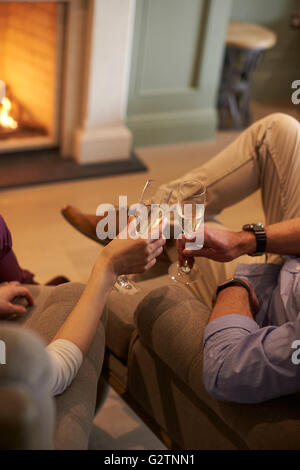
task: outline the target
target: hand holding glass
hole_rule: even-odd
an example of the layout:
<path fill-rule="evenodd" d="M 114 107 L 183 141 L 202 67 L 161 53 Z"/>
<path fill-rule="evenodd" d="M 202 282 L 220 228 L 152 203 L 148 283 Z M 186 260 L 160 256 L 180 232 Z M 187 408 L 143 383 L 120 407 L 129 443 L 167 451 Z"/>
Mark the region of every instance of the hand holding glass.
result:
<path fill-rule="evenodd" d="M 171 189 L 158 188 L 154 179 L 148 179 L 144 187 L 140 197 L 139 202 L 135 207 L 135 213 L 138 213 L 135 226 L 135 236 L 151 236 L 151 238 L 158 238 L 164 224 L 167 215 L 164 206 L 168 205 L 172 193 Z M 123 294 L 133 295 L 140 291 L 140 287 L 129 279 L 127 275 L 122 275 L 118 277 L 114 289 Z"/>

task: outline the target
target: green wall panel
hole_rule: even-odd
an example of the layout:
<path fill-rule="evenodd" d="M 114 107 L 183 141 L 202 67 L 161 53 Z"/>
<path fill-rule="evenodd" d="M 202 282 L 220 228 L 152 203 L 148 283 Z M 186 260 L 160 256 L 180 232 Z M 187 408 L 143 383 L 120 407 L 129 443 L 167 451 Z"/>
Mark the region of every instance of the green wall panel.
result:
<path fill-rule="evenodd" d="M 175 142 L 206 139 L 214 136 L 217 122 L 215 104 L 223 58 L 225 34 L 231 11 L 231 0 L 136 0 L 136 10 L 133 45 L 133 52 L 130 79 L 127 125 L 133 132 L 135 145 L 150 145 Z"/>
<path fill-rule="evenodd" d="M 144 35 L 143 39 L 144 43 L 140 49 L 139 65 L 140 69 L 140 91 L 144 93 L 157 91 L 161 92 L 175 90 L 186 89 L 193 85 L 194 75 L 194 66 L 198 50 L 198 35 L 199 29 L 203 15 L 205 2 L 197 0 L 189 0 L 188 8 L 182 8 L 182 0 L 151 0 L 145 3 L 145 11 L 143 19 Z"/>

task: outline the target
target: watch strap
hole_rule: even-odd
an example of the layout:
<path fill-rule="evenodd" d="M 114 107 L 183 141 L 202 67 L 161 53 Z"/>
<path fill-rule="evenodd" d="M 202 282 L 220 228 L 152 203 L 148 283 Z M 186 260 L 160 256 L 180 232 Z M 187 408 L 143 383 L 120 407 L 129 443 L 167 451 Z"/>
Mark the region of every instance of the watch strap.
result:
<path fill-rule="evenodd" d="M 246 282 L 241 279 L 237 278 L 233 278 L 231 279 L 226 281 L 218 286 L 216 292 L 216 298 L 220 292 L 225 289 L 229 287 L 236 286 L 244 287 L 247 291 L 250 297 L 251 295 L 251 291 L 249 286 Z"/>
<path fill-rule="evenodd" d="M 255 253 L 251 254 L 248 255 L 251 256 L 260 256 L 265 253 L 266 249 L 266 245 L 267 239 L 266 234 L 263 223 L 257 223 L 255 224 L 248 224 L 243 226 L 243 230 L 245 231 L 249 231 L 253 232 L 256 238 L 256 249 Z"/>
<path fill-rule="evenodd" d="M 228 280 L 221 284 L 217 287 L 215 295 L 212 301 L 212 307 L 214 308 L 217 298 L 218 294 L 223 290 L 229 287 L 236 286 L 242 287 L 245 288 L 248 293 L 250 307 L 253 315 L 257 314 L 256 308 L 253 302 L 253 294 L 249 285 L 249 284 L 242 279 L 238 278 L 233 278 Z"/>

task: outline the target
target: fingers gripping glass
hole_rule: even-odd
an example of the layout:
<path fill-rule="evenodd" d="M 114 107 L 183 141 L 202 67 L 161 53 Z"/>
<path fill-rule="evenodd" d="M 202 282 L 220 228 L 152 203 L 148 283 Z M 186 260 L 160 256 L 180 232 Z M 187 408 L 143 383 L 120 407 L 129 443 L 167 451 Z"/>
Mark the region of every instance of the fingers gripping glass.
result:
<path fill-rule="evenodd" d="M 206 189 L 203 183 L 199 180 L 195 179 L 196 180 L 186 180 L 179 184 L 178 188 L 177 207 L 177 230 L 181 230 L 187 239 L 191 239 L 191 242 L 185 242 L 185 248 L 189 250 L 197 250 L 202 249 L 204 242 L 204 223 L 205 201 Z M 171 265 L 169 269 L 169 275 L 172 280 L 186 284 L 189 284 L 195 280 L 196 273 L 196 269 L 191 267 L 191 263 L 186 257 L 181 267 L 179 262 L 176 262 Z"/>
<path fill-rule="evenodd" d="M 160 227 L 163 226 L 167 218 L 167 207 L 173 190 L 166 188 L 159 188 L 155 180 L 153 179 L 148 179 L 145 184 L 135 211 L 139 214 L 136 220 L 135 235 L 142 235 L 150 232 L 153 233 L 153 238 L 156 238 L 155 230 L 157 229 L 157 235 L 158 235 Z M 114 287 L 121 294 L 133 295 L 141 290 L 136 283 L 130 280 L 127 275 L 122 275 L 118 277 Z"/>

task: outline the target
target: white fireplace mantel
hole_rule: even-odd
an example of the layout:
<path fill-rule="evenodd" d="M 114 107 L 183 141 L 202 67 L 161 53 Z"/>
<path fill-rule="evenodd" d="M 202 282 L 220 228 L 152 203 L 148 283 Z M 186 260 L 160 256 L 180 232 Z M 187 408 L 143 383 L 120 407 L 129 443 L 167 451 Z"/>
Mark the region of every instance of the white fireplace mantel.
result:
<path fill-rule="evenodd" d="M 71 155 L 81 164 L 92 163 L 101 161 L 125 159 L 129 158 L 132 144 L 132 136 L 125 124 L 132 37 L 135 6 L 135 0 L 70 0 L 68 8 L 63 100 L 62 129 L 62 155 L 66 157 Z"/>

